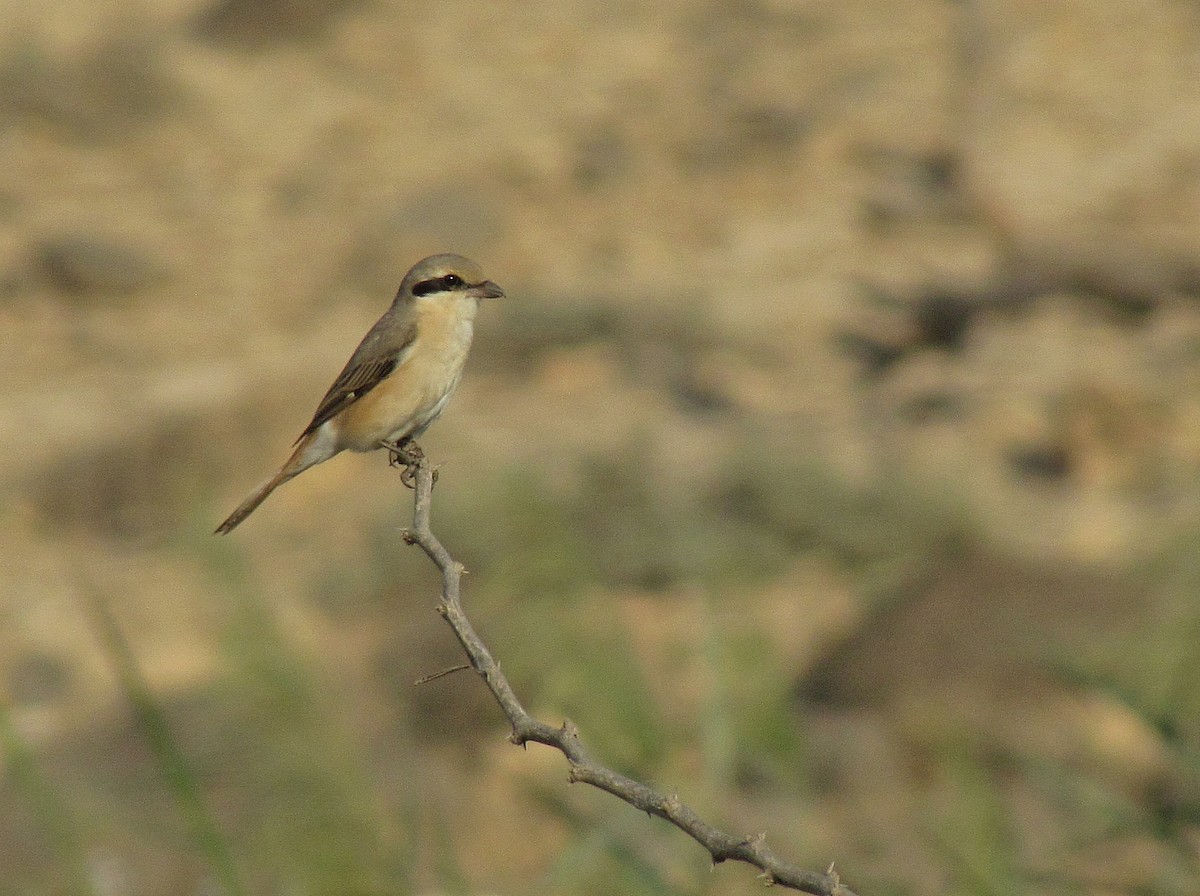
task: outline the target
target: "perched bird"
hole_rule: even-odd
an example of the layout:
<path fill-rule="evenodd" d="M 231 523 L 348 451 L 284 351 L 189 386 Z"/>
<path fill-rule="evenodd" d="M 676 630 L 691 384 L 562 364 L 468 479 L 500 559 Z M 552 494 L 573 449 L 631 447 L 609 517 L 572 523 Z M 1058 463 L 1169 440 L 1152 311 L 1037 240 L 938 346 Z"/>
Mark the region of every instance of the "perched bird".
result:
<path fill-rule="evenodd" d="M 401 452 L 441 414 L 459 382 L 473 334 L 473 323 L 481 299 L 503 297 L 503 289 L 484 277 L 479 265 L 457 254 L 439 254 L 421 260 L 406 274 L 389 309 L 368 332 L 318 406 L 314 416 L 297 441 L 294 452 L 275 475 L 260 485 L 215 531 L 227 535 L 256 509 L 277 487 L 307 469 L 347 449 L 362 452 L 382 447 Z"/>

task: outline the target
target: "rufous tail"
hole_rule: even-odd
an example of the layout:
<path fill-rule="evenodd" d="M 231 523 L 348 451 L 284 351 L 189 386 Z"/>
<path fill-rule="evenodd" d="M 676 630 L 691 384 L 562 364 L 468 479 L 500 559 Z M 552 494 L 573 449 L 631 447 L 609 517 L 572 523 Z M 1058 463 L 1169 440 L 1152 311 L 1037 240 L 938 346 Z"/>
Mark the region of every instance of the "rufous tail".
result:
<path fill-rule="evenodd" d="M 302 440 L 290 458 L 275 475 L 263 483 L 232 512 L 216 529 L 214 534 L 228 534 L 259 506 L 276 488 L 310 467 L 327 459 L 335 453 L 324 450 L 316 442 L 312 435 Z"/>

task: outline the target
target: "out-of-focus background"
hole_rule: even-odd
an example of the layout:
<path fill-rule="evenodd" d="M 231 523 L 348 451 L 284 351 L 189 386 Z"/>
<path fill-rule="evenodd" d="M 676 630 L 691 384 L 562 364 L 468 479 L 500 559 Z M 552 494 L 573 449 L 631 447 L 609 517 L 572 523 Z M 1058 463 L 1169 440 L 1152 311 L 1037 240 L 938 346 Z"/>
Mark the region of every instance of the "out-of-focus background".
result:
<path fill-rule="evenodd" d="M 758 891 L 751 868 L 716 867 L 683 835 L 598 792 L 567 785 L 563 758 L 543 748 L 514 749 L 482 685 L 466 672 L 413 685 L 461 658 L 437 613 L 435 571 L 399 538 L 412 502 L 382 455 L 340 457 L 284 487 L 229 539 L 211 528 L 282 460 L 332 378 L 417 257 L 450 249 L 476 257 L 509 297 L 483 306 L 466 378 L 449 411 L 422 443 L 441 467 L 434 528 L 471 571 L 465 596 L 473 619 L 533 712 L 551 723 L 570 716 L 603 761 L 678 794 L 717 825 L 768 838 L 779 854 L 820 871 L 832 861 L 860 894 L 1195 894 L 1200 862 L 1200 6 L 1178 0 L 941 0 L 391 3 L 380 0 L 45 0 L 4 7 L 0 51 L 0 892 L 18 894 L 738 894 Z"/>

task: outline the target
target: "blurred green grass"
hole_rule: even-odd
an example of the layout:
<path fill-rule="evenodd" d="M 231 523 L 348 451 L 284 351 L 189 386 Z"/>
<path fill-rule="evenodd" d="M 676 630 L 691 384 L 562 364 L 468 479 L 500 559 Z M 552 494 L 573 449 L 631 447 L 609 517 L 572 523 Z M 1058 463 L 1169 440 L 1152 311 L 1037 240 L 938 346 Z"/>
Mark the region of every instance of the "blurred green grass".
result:
<path fill-rule="evenodd" d="M 865 602 L 904 603 L 945 548 L 971 535 L 960 511 L 929 495 L 848 489 L 835 475 L 805 460 L 746 465 L 719 493 L 694 495 L 688 508 L 667 508 L 641 480 L 632 456 L 590 461 L 578 492 L 565 492 L 516 467 L 467 496 L 443 481 L 437 494 L 437 532 L 472 571 L 466 585 L 469 612 L 529 708 L 550 723 L 570 716 L 603 762 L 678 794 L 718 826 L 749 833 L 764 829 L 778 852 L 815 869 L 827 862 L 829 842 L 815 826 L 829 800 L 866 790 L 882 768 L 849 766 L 827 739 L 829 709 L 796 699 L 803 672 L 747 609 L 798 555 L 818 554 L 837 568 Z M 181 820 L 203 803 L 247 892 L 390 893 L 516 891 L 479 878 L 480 857 L 444 789 L 487 786 L 466 764 L 450 763 L 449 784 L 430 788 L 430 770 L 447 768 L 434 754 L 455 739 L 467 757 L 504 731 L 501 717 L 468 674 L 439 681 L 431 694 L 376 667 L 370 695 L 351 695 L 337 658 L 295 638 L 245 548 L 235 541 L 167 541 L 205 567 L 222 611 L 221 676 L 197 693 L 165 694 L 122 680 L 126 698 L 162 725 L 133 727 L 124 737 L 167 737 L 140 760 L 155 766 Z M 925 854 L 911 869 L 894 866 L 899 849 L 864 830 L 836 846 L 839 866 L 860 893 L 1089 893 L 1102 891 L 1089 876 L 1112 874 L 1115 890 L 1184 896 L 1200 873 L 1194 843 L 1200 820 L 1199 638 L 1194 541 L 1173 545 L 1145 575 L 1156 583 L 1154 611 L 1119 643 L 1098 641 L 1090 654 L 1063 654 L 1052 673 L 1063 686 L 1120 703 L 1154 735 L 1166 758 L 1160 782 L 1149 791 L 1133 790 L 1102 767 L 998 745 L 973 717 L 916 734 L 908 774 L 915 824 L 894 837 Z M 676 831 L 598 793 L 565 787 L 565 763 L 557 776 L 517 778 L 521 799 L 501 821 L 518 840 L 528 812 L 564 833 L 559 845 L 543 856 L 536 889 L 565 894 L 744 892 L 755 885 L 749 868 L 710 873 L 705 855 Z M 97 893 L 90 856 L 114 826 L 155 824 L 129 803 L 97 823 L 95 800 L 46 769 L 5 716 L 7 778 L 2 796 L 59 858 L 55 874 L 28 866 L 8 873 L 11 892 Z M 402 542 L 391 513 L 370 524 L 363 555 L 334 558 L 297 598 L 335 627 L 367 620 L 373 628 L 395 627 L 396 650 L 423 649 L 407 595 L 427 590 L 430 618 L 438 580 Z M 1160 857 L 1151 881 L 1125 886 L 1111 867 L 1089 873 L 1086 859 L 1107 843 L 1144 844 Z M 183 837 L 151 833 L 161 863 L 176 851 L 211 851 L 192 816 Z M 684 601 L 688 630 L 663 633 L 649 653 L 631 626 L 673 618 Z M 620 511 L 613 526 L 586 497 L 599 492 Z M 1031 832 L 1053 820 L 1044 842 L 1031 849 Z M 648 616 L 622 612 L 631 593 Z M 884 729 L 899 749 L 913 735 Z M 364 718 L 363 711 L 383 705 L 386 718 Z M 195 872 L 212 887 L 223 872 Z M 893 780 L 878 798 L 894 798 Z"/>
<path fill-rule="evenodd" d="M 17 799 L 9 800 L 10 810 L 17 813 L 31 841 L 42 844 L 50 858 L 43 868 L 33 870 L 23 884 L 31 892 L 50 891 L 81 896 L 98 896 L 98 889 L 92 885 L 84 843 L 84 828 L 78 808 L 72 805 L 39 762 L 35 749 L 18 730 L 9 707 L 0 701 L 0 744 L 4 770 Z"/>

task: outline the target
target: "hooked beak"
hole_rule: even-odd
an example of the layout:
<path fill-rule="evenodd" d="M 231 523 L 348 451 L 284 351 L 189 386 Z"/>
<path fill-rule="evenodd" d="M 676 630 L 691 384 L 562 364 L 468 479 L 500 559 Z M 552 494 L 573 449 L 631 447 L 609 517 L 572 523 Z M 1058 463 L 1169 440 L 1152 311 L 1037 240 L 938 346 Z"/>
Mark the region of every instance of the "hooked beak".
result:
<path fill-rule="evenodd" d="M 481 283 L 471 286 L 468 292 L 469 295 L 478 299 L 497 298 L 501 298 L 506 295 L 502 288 L 490 280 L 486 280 Z"/>

